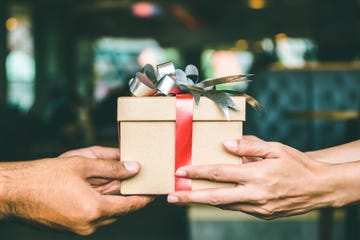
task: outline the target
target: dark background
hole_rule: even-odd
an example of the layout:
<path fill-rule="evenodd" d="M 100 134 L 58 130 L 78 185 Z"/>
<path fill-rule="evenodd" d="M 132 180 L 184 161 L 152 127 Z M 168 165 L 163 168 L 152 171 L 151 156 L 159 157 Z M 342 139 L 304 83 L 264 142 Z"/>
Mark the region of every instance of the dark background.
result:
<path fill-rule="evenodd" d="M 304 151 L 332 146 L 359 138 L 360 80 L 360 0 L 291 0 L 266 0 L 266 8 L 256 10 L 248 8 L 248 1 L 232 0 L 217 1 L 209 0 L 155 0 L 164 10 L 160 17 L 143 19 L 134 17 L 129 9 L 135 1 L 125 0 L 111 1 L 89 0 L 0 0 L 0 138 L 1 160 L 7 161 L 26 160 L 55 156 L 70 149 L 92 145 L 117 146 L 116 101 L 117 96 L 129 94 L 126 90 L 112 94 L 104 102 L 94 103 L 90 95 L 84 98 L 78 94 L 79 71 L 92 77 L 91 72 L 79 69 L 78 43 L 84 40 L 90 41 L 104 36 L 130 38 L 141 38 L 150 37 L 157 40 L 162 47 L 174 47 L 179 50 L 185 64 L 190 63 L 201 66 L 200 53 L 207 47 L 218 47 L 231 44 L 240 38 L 253 42 L 266 37 L 274 38 L 277 33 L 284 33 L 295 38 L 308 38 L 316 43 L 316 65 L 309 65 L 301 69 L 288 69 L 277 66 L 274 56 L 257 55 L 252 71 L 255 75 L 247 91 L 264 105 L 266 112 L 258 113 L 249 107 L 244 132 L 269 140 L 283 142 Z M 34 39 L 34 55 L 36 63 L 35 94 L 35 104 L 26 115 L 7 105 L 7 82 L 5 72 L 5 59 L 7 54 L 5 21 L 10 15 L 10 8 L 17 5 L 26 5 L 31 11 Z M 145 210 L 131 215 L 108 227 L 103 228 L 88 239 L 200 239 L 202 234 L 193 229 L 224 230 L 228 225 L 241 223 L 193 221 L 187 217 L 187 207 L 171 207 L 161 198 Z M 284 239 L 307 239 L 304 229 L 311 228 L 318 239 L 356 239 L 358 235 L 358 208 L 344 209 L 343 218 L 334 218 L 331 210 L 323 211 L 315 221 L 310 219 L 301 220 L 295 226 L 293 222 L 271 223 L 260 226 L 258 222 L 243 223 L 256 230 L 259 225 L 258 239 L 267 239 L 266 232 L 273 227 L 283 234 Z M 0 222 L 0 239 L 83 239 L 75 235 L 30 227 L 26 224 Z M 47 103 L 58 96 L 67 99 L 54 118 L 43 121 Z M 251 239 L 251 233 L 233 231 L 224 235 L 228 239 Z M 85 124 L 79 125 L 78 109 L 85 111 Z M 69 135 L 64 132 L 69 123 L 78 130 Z M 49 88 L 55 83 L 59 86 L 56 90 Z M 280 233 L 272 239 L 280 239 Z M 91 93 L 91 80 L 88 87 Z M 48 59 L 55 59 L 55 64 Z M 346 117 L 349 112 L 354 115 Z"/>

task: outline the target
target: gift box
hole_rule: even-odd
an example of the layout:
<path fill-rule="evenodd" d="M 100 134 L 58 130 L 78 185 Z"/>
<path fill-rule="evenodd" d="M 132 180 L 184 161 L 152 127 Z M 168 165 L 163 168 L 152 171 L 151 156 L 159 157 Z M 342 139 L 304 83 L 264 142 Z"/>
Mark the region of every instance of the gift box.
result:
<path fill-rule="evenodd" d="M 160 96 L 156 97 L 118 97 L 117 117 L 119 134 L 119 143 L 122 161 L 138 161 L 141 165 L 141 170 L 135 177 L 121 181 L 121 193 L 126 195 L 137 194 L 148 195 L 167 194 L 176 190 L 193 190 L 218 187 L 233 186 L 233 183 L 218 183 L 202 180 L 193 180 L 175 177 L 176 168 L 186 165 L 220 164 L 241 164 L 241 158 L 227 152 L 224 148 L 222 142 L 227 139 L 237 139 L 242 137 L 242 129 L 245 118 L 245 109 L 246 99 L 242 96 L 232 96 L 231 98 L 238 107 L 238 111 L 231 110 L 229 116 L 225 116 L 223 112 L 215 102 L 205 97 L 201 97 L 199 104 L 195 104 L 191 96 L 184 100 L 180 97 L 170 96 Z M 189 119 L 185 116 L 190 113 Z"/>

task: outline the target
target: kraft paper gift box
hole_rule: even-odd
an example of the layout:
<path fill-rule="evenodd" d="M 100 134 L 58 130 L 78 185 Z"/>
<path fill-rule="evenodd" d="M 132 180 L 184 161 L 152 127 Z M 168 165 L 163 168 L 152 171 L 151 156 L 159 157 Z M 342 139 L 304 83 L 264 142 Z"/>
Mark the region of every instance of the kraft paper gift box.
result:
<path fill-rule="evenodd" d="M 119 142 L 122 161 L 138 161 L 141 165 L 141 170 L 135 177 L 121 181 L 121 193 L 126 195 L 137 194 L 145 195 L 166 194 L 175 191 L 176 183 L 175 176 L 176 114 L 176 97 L 156 97 L 118 97 L 117 117 L 119 133 Z M 230 116 L 228 121 L 225 115 L 217 105 L 212 101 L 205 97 L 201 97 L 200 102 L 197 106 L 193 100 L 193 114 L 191 148 L 191 165 L 216 164 L 237 164 L 241 163 L 241 158 L 225 151 L 222 142 L 227 139 L 237 139 L 242 137 L 243 122 L 245 121 L 245 107 L 246 101 L 244 97 L 238 96 L 232 97 L 232 99 L 241 111 L 230 110 Z M 202 180 L 187 180 L 191 185 L 192 190 L 217 187 L 232 186 L 232 183 L 218 183 Z"/>

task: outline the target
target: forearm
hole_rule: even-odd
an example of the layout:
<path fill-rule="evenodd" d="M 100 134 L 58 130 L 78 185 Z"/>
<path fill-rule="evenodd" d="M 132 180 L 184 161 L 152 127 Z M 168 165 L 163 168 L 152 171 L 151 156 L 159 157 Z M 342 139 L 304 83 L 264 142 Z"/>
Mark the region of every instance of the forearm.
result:
<path fill-rule="evenodd" d="M 333 147 L 319 150 L 306 152 L 306 153 L 309 157 L 313 159 L 321 162 L 334 163 L 342 163 L 355 161 L 359 161 L 360 159 L 360 140 L 357 140 L 352 142 Z"/>
<path fill-rule="evenodd" d="M 9 174 L 8 174 L 10 166 L 9 163 L 3 163 L 0 163 L 0 219 L 3 219 L 9 216 L 9 209 L 8 200 L 9 196 L 8 187 Z"/>
<path fill-rule="evenodd" d="M 332 207 L 339 207 L 360 202 L 360 161 L 355 161 L 357 162 L 352 162 L 332 165 L 328 174 L 327 180 L 329 184 L 331 184 L 333 189 L 332 200 Z"/>
<path fill-rule="evenodd" d="M 35 201 L 39 194 L 33 194 L 33 190 L 37 188 L 35 179 L 41 178 L 42 172 L 38 171 L 39 169 L 36 165 L 37 161 L 32 161 L 10 162 L 1 162 L 0 165 L 0 219 L 11 217 L 27 218 L 26 216 L 29 211 L 35 211 L 32 208 L 30 199 Z"/>
<path fill-rule="evenodd" d="M 110 224 L 115 221 L 118 217 L 141 208 L 151 201 L 151 197 L 139 196 L 120 196 L 120 180 L 134 176 L 141 169 L 137 162 L 119 162 L 119 150 L 114 148 L 91 147 L 65 153 L 57 158 L 51 158 L 20 162 L 7 162 L 0 163 L 0 218 L 14 217 L 51 227 L 57 229 L 68 230 L 83 235 L 91 234 L 97 227 Z M 91 180 L 97 184 L 92 186 Z"/>
<path fill-rule="evenodd" d="M 5 201 L 6 196 L 4 186 L 4 180 L 2 176 L 1 167 L 0 168 L 0 219 L 1 219 L 5 218 L 6 200 Z"/>

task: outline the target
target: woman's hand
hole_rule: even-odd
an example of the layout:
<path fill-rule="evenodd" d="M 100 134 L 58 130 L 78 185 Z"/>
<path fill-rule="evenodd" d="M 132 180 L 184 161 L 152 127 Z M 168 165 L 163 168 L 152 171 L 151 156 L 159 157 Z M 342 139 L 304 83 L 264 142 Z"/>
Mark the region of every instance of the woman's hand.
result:
<path fill-rule="evenodd" d="M 313 160 L 303 153 L 291 147 L 275 142 L 266 142 L 257 138 L 248 136 L 240 140 L 231 140 L 223 142 L 226 150 L 241 157 L 245 158 L 245 163 L 234 165 L 216 165 L 188 166 L 177 169 L 176 176 L 197 179 L 205 179 L 218 182 L 232 182 L 236 184 L 234 187 L 174 192 L 168 196 L 168 203 L 199 203 L 217 206 L 223 209 L 241 211 L 265 219 L 270 219 L 304 213 L 314 209 L 329 206 L 339 206 L 344 204 L 340 195 L 336 194 L 339 173 L 334 175 L 334 166 Z"/>

